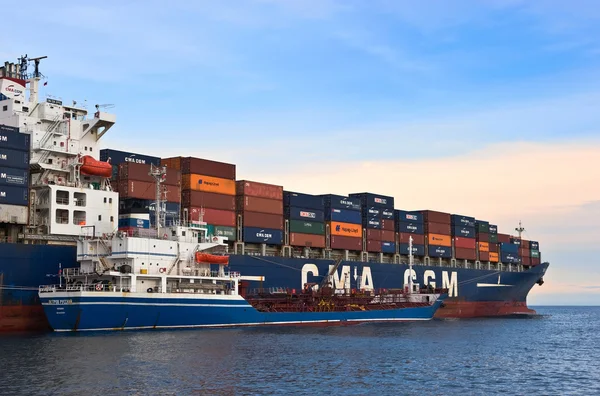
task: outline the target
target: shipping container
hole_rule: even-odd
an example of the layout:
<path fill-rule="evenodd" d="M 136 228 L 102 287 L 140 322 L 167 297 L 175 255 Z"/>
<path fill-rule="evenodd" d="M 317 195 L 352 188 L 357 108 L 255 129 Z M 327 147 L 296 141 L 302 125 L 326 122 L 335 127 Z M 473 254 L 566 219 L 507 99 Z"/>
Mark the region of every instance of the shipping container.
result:
<path fill-rule="evenodd" d="M 520 259 L 516 253 L 511 252 L 501 251 L 500 258 L 501 262 L 503 263 L 514 264 L 518 264 L 520 263 Z"/>
<path fill-rule="evenodd" d="M 501 233 L 497 234 L 497 243 L 510 243 L 510 235 L 506 234 L 499 234 Z"/>
<path fill-rule="evenodd" d="M 31 147 L 30 140 L 30 135 L 25 133 L 21 133 L 18 131 L 11 130 L 7 129 L 0 129 L 0 148 L 3 148 L 21 151 L 25 151 L 30 152 Z"/>
<path fill-rule="evenodd" d="M 161 207 L 161 211 L 165 212 L 166 215 L 171 216 L 179 215 L 181 211 L 181 204 L 174 202 L 162 202 Z M 156 201 L 149 201 L 148 206 L 150 217 L 155 216 L 156 210 Z"/>
<path fill-rule="evenodd" d="M 489 234 L 485 233 L 478 233 L 476 236 L 477 241 L 480 242 L 489 242 Z"/>
<path fill-rule="evenodd" d="M 475 239 L 471 238 L 459 237 L 455 237 L 453 238 L 454 242 L 454 247 L 456 248 L 471 249 L 475 249 L 476 247 L 476 243 Z"/>
<path fill-rule="evenodd" d="M 243 237 L 243 241 L 247 243 L 261 243 L 272 245 L 281 245 L 283 242 L 283 234 L 281 230 L 271 229 L 266 228 L 248 227 L 244 227 L 242 231 Z"/>
<path fill-rule="evenodd" d="M 362 216 L 360 211 L 349 210 L 345 209 L 331 208 L 325 212 L 325 221 L 335 221 L 356 224 L 362 224 Z"/>
<path fill-rule="evenodd" d="M 320 210 L 324 211 L 325 208 L 324 199 L 322 196 L 318 196 L 299 193 L 287 191 L 284 191 L 284 205 L 290 207 L 300 207 Z"/>
<path fill-rule="evenodd" d="M 529 249 L 529 241 L 527 240 L 521 239 L 519 246 L 523 248 Z"/>
<path fill-rule="evenodd" d="M 499 254 L 496 252 L 491 252 L 490 250 L 489 255 L 489 261 L 491 262 L 495 262 L 495 263 L 499 262 Z"/>
<path fill-rule="evenodd" d="M 151 166 L 152 165 L 127 162 L 119 164 L 119 180 L 128 180 L 143 181 L 151 183 L 155 183 L 155 178 L 150 174 Z M 165 185 L 179 186 L 181 182 L 181 174 L 177 169 L 166 168 L 166 174 L 162 184 Z"/>
<path fill-rule="evenodd" d="M 181 174 L 200 174 L 223 179 L 236 180 L 236 165 L 204 159 L 192 157 L 170 157 L 161 159 L 162 164 L 175 169 L 181 170 Z"/>
<path fill-rule="evenodd" d="M 29 196 L 29 188 L 10 186 L 0 186 L 0 204 L 14 205 L 21 206 L 27 206 L 29 202 L 28 200 Z"/>
<path fill-rule="evenodd" d="M 283 231 L 284 229 L 284 219 L 283 215 L 277 214 L 270 214 L 257 212 L 247 211 L 237 213 L 242 215 L 242 225 L 246 227 L 264 228 L 277 229 Z"/>
<path fill-rule="evenodd" d="M 498 234 L 494 234 L 490 233 L 489 235 L 488 233 L 489 242 L 492 243 L 498 243 Z"/>
<path fill-rule="evenodd" d="M 0 204 L 0 223 L 19 224 L 23 225 L 28 224 L 29 206 L 23 206 L 4 204 Z"/>
<path fill-rule="evenodd" d="M 372 207 L 363 207 L 362 210 L 362 216 L 365 218 L 371 218 L 376 217 L 381 218 L 381 212 L 382 208 Z"/>
<path fill-rule="evenodd" d="M 476 227 L 477 233 L 484 233 L 489 234 L 489 222 L 485 221 L 477 220 L 476 223 Z"/>
<path fill-rule="evenodd" d="M 381 252 L 382 250 L 381 241 L 369 240 L 367 240 L 367 251 L 370 252 Z"/>
<path fill-rule="evenodd" d="M 500 252 L 502 253 L 506 252 L 507 253 L 512 253 L 517 256 L 519 247 L 516 245 L 509 243 L 500 243 Z"/>
<path fill-rule="evenodd" d="M 358 251 L 362 251 L 362 238 L 345 236 L 337 235 L 331 235 L 330 242 L 330 248 L 333 249 L 341 250 Z"/>
<path fill-rule="evenodd" d="M 111 181 L 118 181 L 119 179 L 119 165 L 111 165 L 112 170 L 111 177 Z"/>
<path fill-rule="evenodd" d="M 283 215 L 283 202 L 279 200 L 275 200 L 250 196 L 238 196 L 236 199 L 236 206 L 238 211 L 247 211 Z"/>
<path fill-rule="evenodd" d="M 330 224 L 330 234 L 333 235 L 362 238 L 362 228 L 360 225 L 347 223 L 337 222 L 332 221 Z"/>
<path fill-rule="evenodd" d="M 348 195 L 351 197 L 356 197 L 361 199 L 361 204 L 363 207 L 368 206 L 368 207 L 373 206 L 394 209 L 394 198 L 390 196 L 386 196 L 364 192 L 362 193 L 353 193 Z"/>
<path fill-rule="evenodd" d="M 396 224 L 398 225 L 397 230 L 397 231 L 403 233 L 424 234 L 424 224 L 422 223 L 415 223 L 401 222 Z"/>
<path fill-rule="evenodd" d="M 477 257 L 475 249 L 457 248 L 459 247 L 455 248 L 455 258 L 461 260 L 468 260 L 475 261 Z"/>
<path fill-rule="evenodd" d="M 538 258 L 539 260 L 540 256 L 540 252 L 537 250 L 530 250 L 530 257 L 534 258 Z"/>
<path fill-rule="evenodd" d="M 451 224 L 455 227 L 465 227 L 474 228 L 475 226 L 475 218 L 461 215 L 454 214 L 452 215 L 451 216 Z"/>
<path fill-rule="evenodd" d="M 515 237 L 511 237 L 510 239 L 510 243 L 517 245 L 517 246 L 521 246 L 521 239 Z"/>
<path fill-rule="evenodd" d="M 480 251 L 479 254 L 479 261 L 483 262 L 487 262 L 490 261 L 490 252 L 484 251 Z"/>
<path fill-rule="evenodd" d="M 412 247 L 413 252 L 413 256 L 416 256 L 420 257 L 425 256 L 425 246 L 423 245 L 417 245 L 413 244 Z M 409 244 L 400 243 L 399 248 L 399 254 L 404 255 L 409 255 Z"/>
<path fill-rule="evenodd" d="M 325 235 L 325 225 L 324 223 L 299 220 L 289 220 L 289 232 L 294 233 L 306 234 L 321 235 Z"/>
<path fill-rule="evenodd" d="M 451 225 L 451 215 L 447 213 L 440 212 L 428 210 L 424 210 L 420 212 L 423 214 L 424 222 L 427 223 L 437 223 L 442 224 Z"/>
<path fill-rule="evenodd" d="M 201 191 L 187 190 L 182 190 L 182 206 L 188 206 L 201 207 L 225 210 L 236 210 L 236 200 L 235 196 Z"/>
<path fill-rule="evenodd" d="M 236 196 L 235 184 L 234 180 L 219 178 L 205 175 L 195 174 L 182 174 L 182 190 L 190 190 L 209 192 Z"/>
<path fill-rule="evenodd" d="M 422 213 L 415 211 L 413 212 L 400 210 L 396 210 L 394 211 L 395 215 L 395 218 L 394 218 L 396 222 L 415 223 L 423 224 L 424 223 L 424 219 Z"/>
<path fill-rule="evenodd" d="M 540 258 L 533 258 L 532 256 L 531 260 L 531 264 L 532 266 L 539 265 L 541 261 Z"/>
<path fill-rule="evenodd" d="M 365 218 L 363 216 L 363 227 L 368 228 L 377 229 L 381 229 L 382 227 L 381 220 L 379 217 Z"/>
<path fill-rule="evenodd" d="M 536 241 L 530 241 L 529 244 L 529 249 L 532 250 L 539 250 L 539 243 Z"/>
<path fill-rule="evenodd" d="M 130 198 L 126 199 L 119 199 L 119 213 L 146 213 L 155 212 L 156 205 L 156 201 L 151 199 L 143 199 Z M 161 206 L 162 210 L 169 214 L 180 213 L 180 204 L 176 202 L 164 202 Z M 136 212 L 130 211 L 132 209 L 140 209 Z"/>
<path fill-rule="evenodd" d="M 519 251 L 520 256 L 523 257 L 530 257 L 530 249 L 524 248 L 520 248 Z"/>
<path fill-rule="evenodd" d="M 460 226 L 454 226 L 452 229 L 452 235 L 454 236 L 458 236 L 468 238 L 473 238 L 473 240 L 476 236 L 475 229 L 474 227 Z"/>
<path fill-rule="evenodd" d="M 381 230 L 381 239 L 382 241 L 386 241 L 395 242 L 396 238 L 395 237 L 395 232 L 393 231 L 385 230 Z"/>
<path fill-rule="evenodd" d="M 122 218 L 120 217 L 118 221 L 118 227 L 120 228 L 124 227 L 141 228 L 150 228 L 150 220 L 148 219 L 130 218 Z"/>
<path fill-rule="evenodd" d="M 391 254 L 395 254 L 396 252 L 396 245 L 394 242 L 382 241 L 381 244 L 381 249 L 383 253 Z"/>
<path fill-rule="evenodd" d="M 191 221 L 202 221 L 208 224 L 219 226 L 236 227 L 236 213 L 232 211 L 227 211 L 215 209 L 201 208 L 196 208 L 192 207 L 188 209 L 189 217 Z M 202 220 L 200 218 L 203 209 L 204 213 Z"/>
<path fill-rule="evenodd" d="M 427 234 L 427 239 L 428 245 L 451 247 L 452 245 L 451 241 L 451 237 L 447 235 L 435 234 L 431 233 Z"/>
<path fill-rule="evenodd" d="M 255 196 L 255 197 L 279 200 L 283 200 L 283 187 L 281 186 L 256 182 L 252 181 L 243 180 L 236 182 L 236 195 L 242 195 Z"/>
<path fill-rule="evenodd" d="M 216 236 L 227 237 L 229 241 L 234 241 L 237 239 L 237 235 L 236 228 L 234 227 L 217 226 L 213 225 L 207 225 L 208 236 Z"/>
<path fill-rule="evenodd" d="M 489 234 L 497 234 L 497 225 L 495 225 L 489 224 L 488 229 L 489 227 Z"/>
<path fill-rule="evenodd" d="M 410 237 L 412 237 L 413 243 L 414 244 L 420 245 L 424 245 L 425 243 L 425 236 L 421 234 L 401 233 L 398 234 L 399 242 L 402 244 L 408 244 L 409 242 Z"/>
<path fill-rule="evenodd" d="M 0 132 L 16 133 L 20 133 L 20 128 L 3 124 L 0 124 Z"/>
<path fill-rule="evenodd" d="M 0 147 L 0 168 L 6 168 L 29 169 L 30 153 L 29 151 L 22 151 Z"/>
<path fill-rule="evenodd" d="M 434 257 L 449 258 L 452 256 L 452 251 L 451 247 L 442 246 L 430 245 L 429 244 L 428 252 L 430 257 Z"/>
<path fill-rule="evenodd" d="M 118 185 L 119 197 L 124 199 L 129 198 L 135 198 L 147 200 L 152 200 L 156 198 L 156 185 L 153 183 L 138 181 L 126 181 L 120 180 Z M 171 202 L 175 202 L 180 203 L 181 196 L 179 187 L 166 185 L 164 188 L 167 192 L 166 199 Z"/>
<path fill-rule="evenodd" d="M 323 235 L 305 234 L 292 232 L 290 233 L 289 242 L 291 246 L 299 246 L 315 248 L 325 248 L 325 236 Z"/>
<path fill-rule="evenodd" d="M 14 168 L 0 167 L 0 185 L 3 185 L 19 187 L 29 187 L 29 169 L 20 169 Z"/>
<path fill-rule="evenodd" d="M 382 238 L 382 232 L 381 230 L 371 229 L 366 229 L 366 238 L 369 240 L 381 240 Z"/>
<path fill-rule="evenodd" d="M 352 197 L 348 197 L 336 195 L 329 194 L 327 195 L 321 195 L 323 196 L 326 209 L 339 209 L 355 211 L 360 211 L 362 206 L 360 198 Z"/>
<path fill-rule="evenodd" d="M 381 218 L 387 220 L 391 220 L 393 221 L 395 217 L 394 210 L 392 209 L 386 208 L 382 208 L 381 211 Z"/>
<path fill-rule="evenodd" d="M 381 221 L 381 228 L 382 230 L 393 231 L 395 230 L 395 225 L 394 220 L 382 218 Z"/>
<path fill-rule="evenodd" d="M 528 256 L 522 256 L 521 259 L 523 265 L 531 265 L 531 258 Z"/>
<path fill-rule="evenodd" d="M 492 253 L 498 253 L 499 249 L 498 244 L 496 243 L 489 243 L 489 252 Z"/>
<path fill-rule="evenodd" d="M 121 151 L 117 150 L 109 149 L 101 149 L 100 152 L 100 161 L 106 162 L 110 160 L 111 165 L 118 165 L 122 163 L 133 163 L 144 164 L 148 165 L 153 164 L 156 166 L 160 166 L 161 162 L 161 158 L 141 154 Z"/>
<path fill-rule="evenodd" d="M 287 219 L 297 220 L 301 220 L 319 222 L 324 222 L 324 212 L 320 210 L 307 208 L 291 207 L 286 207 L 284 212 Z"/>
<path fill-rule="evenodd" d="M 486 242 L 478 242 L 478 248 L 479 252 L 489 252 L 490 250 L 490 244 Z"/>
<path fill-rule="evenodd" d="M 450 224 L 446 224 L 429 222 L 425 222 L 424 225 L 424 229 L 425 233 L 429 233 L 445 235 L 451 236 L 451 226 Z"/>

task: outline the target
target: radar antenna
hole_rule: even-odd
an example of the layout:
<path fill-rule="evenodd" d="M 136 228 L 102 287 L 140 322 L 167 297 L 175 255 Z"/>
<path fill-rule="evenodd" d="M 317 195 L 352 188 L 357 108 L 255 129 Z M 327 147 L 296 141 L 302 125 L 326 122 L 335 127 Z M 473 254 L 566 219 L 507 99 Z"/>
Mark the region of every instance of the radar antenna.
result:
<path fill-rule="evenodd" d="M 519 232 L 518 233 L 519 239 L 521 239 L 522 234 L 525 230 L 526 229 L 522 227 L 522 224 L 520 220 L 519 223 L 519 227 L 514 229 L 516 230 L 515 231 Z"/>

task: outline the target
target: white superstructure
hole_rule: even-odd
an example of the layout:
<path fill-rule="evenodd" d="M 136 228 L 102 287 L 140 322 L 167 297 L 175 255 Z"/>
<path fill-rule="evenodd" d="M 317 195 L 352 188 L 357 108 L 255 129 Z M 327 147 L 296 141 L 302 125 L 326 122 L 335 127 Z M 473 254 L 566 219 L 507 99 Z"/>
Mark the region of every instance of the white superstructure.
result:
<path fill-rule="evenodd" d="M 35 235 L 78 236 L 82 233 L 82 225 L 94 228 L 96 234 L 116 232 L 118 225 L 118 194 L 112 191 L 109 178 L 81 173 L 82 157 L 87 156 L 99 161 L 100 139 L 116 122 L 116 116 L 99 110 L 104 106 L 97 106 L 93 115 L 89 117 L 87 109 L 74 101 L 68 105 L 57 99 L 49 98 L 39 102 L 39 86 L 43 76 L 39 71 L 39 61 L 45 57 L 31 59 L 24 56 L 16 64 L 7 62 L 0 69 L 0 124 L 19 127 L 21 132 L 31 135 L 31 185 L 29 223 L 30 233 Z M 28 64 L 35 62 L 35 70 L 28 74 Z"/>

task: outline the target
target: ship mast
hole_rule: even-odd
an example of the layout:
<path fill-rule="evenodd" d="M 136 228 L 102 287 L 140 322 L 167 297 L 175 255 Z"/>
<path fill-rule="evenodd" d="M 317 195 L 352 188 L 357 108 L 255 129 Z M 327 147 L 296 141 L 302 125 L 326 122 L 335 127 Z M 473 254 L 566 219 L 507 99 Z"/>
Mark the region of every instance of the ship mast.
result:
<path fill-rule="evenodd" d="M 519 222 L 519 227 L 514 229 L 516 230 L 515 231 L 519 232 L 518 233 L 519 238 L 520 240 L 522 236 L 522 232 L 526 230 L 522 227 L 522 224 L 520 220 Z"/>
<path fill-rule="evenodd" d="M 413 267 L 413 240 L 412 236 L 409 236 L 409 294 L 411 294 L 413 289 L 413 281 L 412 277 Z"/>
<path fill-rule="evenodd" d="M 161 183 L 165 180 L 166 176 L 166 166 L 161 167 L 151 164 L 149 175 L 155 178 L 156 184 L 156 192 L 155 201 L 156 199 L 155 208 L 155 218 L 157 234 L 157 237 L 160 238 L 160 228 L 165 226 L 162 224 L 161 197 Z"/>

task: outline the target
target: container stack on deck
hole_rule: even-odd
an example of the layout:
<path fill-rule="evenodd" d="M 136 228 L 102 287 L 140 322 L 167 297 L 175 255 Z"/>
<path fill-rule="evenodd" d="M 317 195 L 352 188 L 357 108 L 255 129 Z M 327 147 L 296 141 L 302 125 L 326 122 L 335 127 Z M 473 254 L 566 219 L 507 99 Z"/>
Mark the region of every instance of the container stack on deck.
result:
<path fill-rule="evenodd" d="M 118 192 L 119 176 L 119 167 L 121 164 L 128 163 L 143 164 L 148 165 L 152 164 L 156 166 L 160 166 L 160 158 L 142 154 L 121 151 L 110 149 L 102 149 L 100 152 L 100 161 L 109 162 L 112 166 L 112 172 L 111 183 L 113 190 Z"/>
<path fill-rule="evenodd" d="M 529 241 L 529 245 L 531 261 L 531 265 L 539 265 L 541 261 L 541 255 L 539 249 L 539 243 L 536 241 Z"/>
<path fill-rule="evenodd" d="M 454 249 L 454 257 L 459 260 L 469 260 L 473 261 L 477 259 L 477 248 L 475 224 L 475 218 L 466 216 L 453 214 L 451 217 L 451 227 Z M 487 242 L 482 242 L 483 244 L 479 246 L 480 255 L 486 256 L 489 252 L 489 247 Z"/>
<path fill-rule="evenodd" d="M 497 263 L 499 261 L 498 238 L 497 226 L 495 225 L 489 224 L 488 244 L 489 254 L 489 261 L 493 263 Z M 485 261 L 484 259 L 480 261 Z"/>
<path fill-rule="evenodd" d="M 242 229 L 242 240 L 247 243 L 263 243 L 269 245 L 282 245 L 283 241 L 284 220 L 283 219 L 283 187 L 264 183 L 244 180 L 237 182 L 236 208 L 238 217 L 238 227 L 241 223 Z"/>
<path fill-rule="evenodd" d="M 410 236 L 413 239 L 412 244 L 413 255 L 421 257 L 425 255 L 424 217 L 422 213 L 418 212 L 412 212 L 401 210 L 395 210 L 395 227 L 398 234 L 399 254 L 404 255 L 409 255 L 409 248 Z"/>
<path fill-rule="evenodd" d="M 362 223 L 364 229 L 363 234 L 366 234 L 364 250 L 368 252 L 378 253 L 382 252 L 382 242 L 386 242 L 386 250 L 395 252 L 395 240 L 394 233 L 395 229 L 394 222 L 394 198 L 386 196 L 369 193 L 353 193 L 348 196 L 361 199 Z"/>
<path fill-rule="evenodd" d="M 289 245 L 297 247 L 325 248 L 325 216 L 324 212 L 325 208 L 324 197 L 285 191 L 284 192 L 284 210 L 285 218 L 289 223 Z"/>
<path fill-rule="evenodd" d="M 0 223 L 27 224 L 28 218 L 29 192 L 29 171 L 30 149 L 30 136 L 19 132 L 19 128 L 0 125 Z M 2 232 L 0 239 L 8 238 L 11 236 Z"/>
<path fill-rule="evenodd" d="M 361 202 L 360 198 L 328 194 L 321 196 L 324 198 L 326 227 L 329 227 L 329 248 L 336 250 L 362 251 L 362 219 Z"/>
<path fill-rule="evenodd" d="M 451 229 L 451 214 L 428 210 L 423 210 L 422 212 L 424 219 L 425 238 L 427 246 L 427 252 L 430 257 L 450 258 L 452 256 Z"/>

